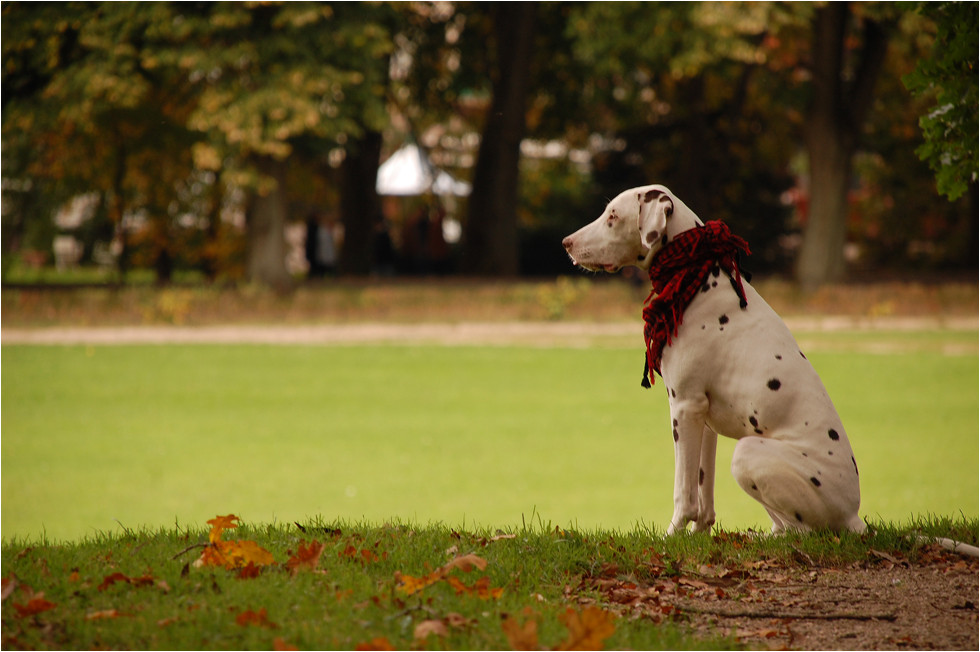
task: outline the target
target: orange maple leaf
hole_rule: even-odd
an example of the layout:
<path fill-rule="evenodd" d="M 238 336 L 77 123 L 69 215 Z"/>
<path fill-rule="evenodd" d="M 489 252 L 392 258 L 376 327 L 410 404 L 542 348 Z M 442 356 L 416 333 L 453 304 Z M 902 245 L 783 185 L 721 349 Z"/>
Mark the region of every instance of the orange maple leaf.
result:
<path fill-rule="evenodd" d="M 232 514 L 224 516 L 218 516 L 206 522 L 213 527 L 209 534 L 209 539 L 212 544 L 221 540 L 221 534 L 226 529 L 233 529 L 238 527 L 239 518 Z"/>
<path fill-rule="evenodd" d="M 230 570 L 246 568 L 250 565 L 257 567 L 267 566 L 275 563 L 273 555 L 253 541 L 246 540 L 238 541 L 222 541 L 222 534 L 225 529 L 237 528 L 238 517 L 230 514 L 225 516 L 219 516 L 206 522 L 212 526 L 209 536 L 210 543 L 203 551 L 200 558 L 195 562 L 195 566 L 222 566 Z M 240 577 L 254 577 L 254 569 L 242 573 Z"/>
<path fill-rule="evenodd" d="M 271 553 L 260 546 L 255 541 L 244 540 L 228 542 L 220 541 L 215 544 L 225 559 L 225 567 L 229 569 L 243 568 L 251 562 L 257 566 L 266 566 L 274 563 L 274 558 Z"/>
<path fill-rule="evenodd" d="M 529 618 L 522 624 L 518 623 L 517 619 L 513 617 L 505 617 L 502 623 L 503 630 L 512 650 L 521 651 L 539 650 L 538 633 L 538 622 L 533 618 Z"/>
<path fill-rule="evenodd" d="M 325 545 L 314 540 L 307 546 L 303 541 L 299 544 L 297 553 L 292 556 L 286 561 L 286 566 L 292 574 L 296 574 L 300 570 L 304 569 L 315 570 L 318 564 Z"/>
<path fill-rule="evenodd" d="M 420 591 L 443 579 L 443 575 L 438 571 L 425 576 L 418 578 L 408 575 L 397 574 L 397 578 L 399 582 L 398 589 L 407 595 L 411 595 Z"/>
<path fill-rule="evenodd" d="M 469 573 L 474 567 L 484 571 L 487 566 L 486 560 L 474 554 L 469 554 L 454 558 L 444 565 L 426 576 L 419 578 L 407 575 L 397 574 L 396 578 L 399 583 L 398 590 L 408 595 L 416 593 L 442 580 L 446 581 L 460 594 L 464 593 L 478 595 L 481 599 L 498 598 L 503 594 L 503 588 L 490 588 L 488 578 L 481 578 L 471 588 L 456 578 L 449 576 L 449 572 L 456 569 Z"/>
<path fill-rule="evenodd" d="M 568 638 L 559 645 L 555 650 L 597 650 L 603 648 L 604 641 L 615 632 L 614 615 L 598 607 L 591 606 L 579 613 L 570 608 L 558 618 L 569 630 Z"/>
<path fill-rule="evenodd" d="M 491 587 L 489 582 L 489 578 L 485 577 L 478 579 L 472 586 L 468 586 L 456 577 L 449 576 L 445 578 L 446 582 L 455 589 L 458 595 L 466 594 L 473 595 L 485 600 L 490 599 L 498 599 L 502 596 L 504 589 Z"/>

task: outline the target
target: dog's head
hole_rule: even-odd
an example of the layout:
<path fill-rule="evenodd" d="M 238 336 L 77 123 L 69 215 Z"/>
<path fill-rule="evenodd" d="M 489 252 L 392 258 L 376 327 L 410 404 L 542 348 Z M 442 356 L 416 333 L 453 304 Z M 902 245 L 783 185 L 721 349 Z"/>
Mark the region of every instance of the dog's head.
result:
<path fill-rule="evenodd" d="M 693 227 L 701 221 L 663 185 L 650 185 L 624 191 L 609 203 L 599 218 L 564 239 L 563 244 L 574 264 L 593 271 L 615 272 L 626 266 L 635 266 L 648 270 L 655 255 L 675 234 Z"/>

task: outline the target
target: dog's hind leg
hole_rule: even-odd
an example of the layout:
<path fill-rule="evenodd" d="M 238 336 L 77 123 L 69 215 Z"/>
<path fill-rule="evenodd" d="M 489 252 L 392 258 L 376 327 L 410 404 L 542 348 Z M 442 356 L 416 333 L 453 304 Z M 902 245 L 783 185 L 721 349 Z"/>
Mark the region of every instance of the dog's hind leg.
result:
<path fill-rule="evenodd" d="M 817 453 L 793 443 L 771 438 L 747 437 L 740 440 L 736 445 L 732 460 L 732 474 L 743 490 L 763 505 L 773 520 L 773 533 L 789 529 L 809 530 L 814 529 L 849 530 L 863 533 L 865 525 L 858 515 L 860 499 L 857 477 L 849 456 L 827 456 L 818 459 Z"/>

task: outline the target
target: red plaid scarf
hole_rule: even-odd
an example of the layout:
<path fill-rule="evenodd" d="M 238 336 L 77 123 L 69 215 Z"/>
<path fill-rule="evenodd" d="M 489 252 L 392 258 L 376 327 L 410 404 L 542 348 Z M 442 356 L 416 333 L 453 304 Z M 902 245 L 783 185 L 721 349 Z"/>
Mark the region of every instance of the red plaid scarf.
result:
<path fill-rule="evenodd" d="M 731 284 L 740 300 L 740 306 L 744 309 L 747 304 L 742 284 L 739 260 L 739 253 L 750 254 L 746 241 L 730 232 L 728 226 L 719 221 L 712 221 L 679 234 L 657 253 L 649 270 L 652 289 L 643 310 L 646 357 L 642 386 L 651 388 L 650 369 L 660 373 L 663 346 L 670 345 L 682 321 L 685 309 L 698 292 L 709 287 L 708 278 L 714 269 L 719 268 L 730 274 Z"/>

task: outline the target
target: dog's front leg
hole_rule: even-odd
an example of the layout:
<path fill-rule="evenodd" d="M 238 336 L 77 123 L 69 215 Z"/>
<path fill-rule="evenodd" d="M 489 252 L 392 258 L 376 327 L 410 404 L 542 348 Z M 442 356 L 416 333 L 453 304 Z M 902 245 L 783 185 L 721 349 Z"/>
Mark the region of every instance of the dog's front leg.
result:
<path fill-rule="evenodd" d="M 672 429 L 675 457 L 674 510 L 668 530 L 668 535 L 685 529 L 688 523 L 698 520 L 699 510 L 698 502 L 701 453 L 705 427 L 704 411 L 687 403 L 671 402 Z"/>
<path fill-rule="evenodd" d="M 693 528 L 694 531 L 709 531 L 715 521 L 714 496 L 715 471 L 717 440 L 717 434 L 706 424 L 703 429 L 700 457 L 698 500 L 698 515 Z"/>

